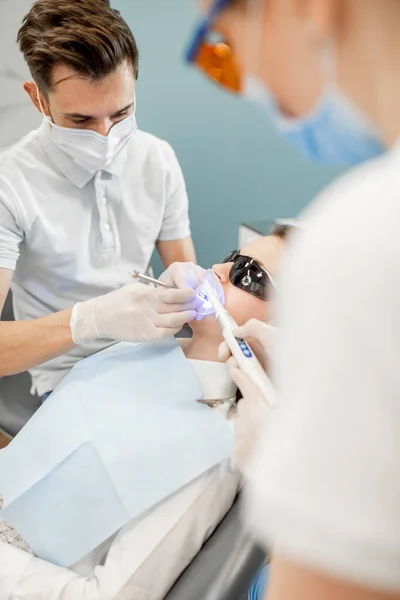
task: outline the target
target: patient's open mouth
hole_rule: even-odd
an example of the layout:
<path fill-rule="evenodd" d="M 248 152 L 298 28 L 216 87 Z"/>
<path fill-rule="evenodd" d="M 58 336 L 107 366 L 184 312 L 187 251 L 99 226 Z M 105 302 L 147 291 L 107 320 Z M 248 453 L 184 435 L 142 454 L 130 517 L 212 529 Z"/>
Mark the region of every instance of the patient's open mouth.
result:
<path fill-rule="evenodd" d="M 218 297 L 218 298 L 223 305 L 225 301 L 224 291 L 218 278 L 212 270 L 213 269 L 209 269 L 206 273 L 205 277 L 202 283 L 197 290 L 197 297 L 203 300 L 203 302 L 201 307 L 198 311 L 196 319 L 201 320 L 205 317 L 212 315 L 214 312 L 211 302 L 208 298 L 203 288 L 205 282 L 211 285 Z"/>

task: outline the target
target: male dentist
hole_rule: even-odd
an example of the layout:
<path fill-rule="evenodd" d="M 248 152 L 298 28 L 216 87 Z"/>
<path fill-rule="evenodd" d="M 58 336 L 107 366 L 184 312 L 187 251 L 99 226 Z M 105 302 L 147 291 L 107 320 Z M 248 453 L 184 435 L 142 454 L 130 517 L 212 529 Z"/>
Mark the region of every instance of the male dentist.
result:
<path fill-rule="evenodd" d="M 138 49 L 130 29 L 118 12 L 98 0 L 39 0 L 32 6 L 18 34 L 18 42 L 34 80 L 23 85 L 36 108 L 44 114 L 43 124 L 0 158 L 0 313 L 12 286 L 16 323 L 0 322 L 0 377 L 29 369 L 33 378 L 33 390 L 45 398 L 77 361 L 117 340 L 137 342 L 175 333 L 196 315 L 197 300 L 192 290 L 159 290 L 132 282 L 129 275 L 132 270 L 146 272 L 156 246 L 165 267 L 176 262 L 196 261 L 188 215 L 188 201 L 183 176 L 174 152 L 167 143 L 137 129 L 135 87 L 138 74 Z M 181 267 L 175 263 L 164 275 L 169 282 L 180 284 Z M 196 279 L 196 267 L 191 268 Z"/>

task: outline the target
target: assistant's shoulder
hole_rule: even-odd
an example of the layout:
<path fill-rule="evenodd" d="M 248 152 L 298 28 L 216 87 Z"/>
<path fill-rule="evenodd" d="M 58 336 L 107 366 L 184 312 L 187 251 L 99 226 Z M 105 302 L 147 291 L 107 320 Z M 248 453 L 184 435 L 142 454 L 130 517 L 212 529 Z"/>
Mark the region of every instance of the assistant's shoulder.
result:
<path fill-rule="evenodd" d="M 350 172 L 324 191 L 303 215 L 302 225 L 293 237 L 283 265 L 281 276 L 282 295 L 291 307 L 296 303 L 296 310 L 303 310 L 311 319 L 320 314 L 331 319 L 351 313 L 355 306 L 376 317 L 376 311 L 389 310 L 391 305 L 400 301 L 400 286 L 397 282 L 400 265 L 400 179 L 396 162 L 390 155 Z"/>
<path fill-rule="evenodd" d="M 369 255 L 376 256 L 383 253 L 400 254 L 400 152 L 393 151 L 381 158 L 365 164 L 349 172 L 340 178 L 319 195 L 302 216 L 303 231 L 297 237 L 295 243 L 299 249 L 303 248 L 314 255 L 314 260 L 317 260 L 322 248 L 326 252 L 350 251 L 353 258 L 359 251 L 365 258 Z"/>

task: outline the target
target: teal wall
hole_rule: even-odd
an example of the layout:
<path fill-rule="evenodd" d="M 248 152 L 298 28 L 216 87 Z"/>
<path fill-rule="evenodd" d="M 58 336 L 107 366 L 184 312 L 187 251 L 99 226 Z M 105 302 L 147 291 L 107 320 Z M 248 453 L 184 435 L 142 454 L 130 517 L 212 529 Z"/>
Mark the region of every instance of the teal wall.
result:
<path fill-rule="evenodd" d="M 213 85 L 194 69 L 184 64 L 183 53 L 197 17 L 198 0 L 112 0 L 113 6 L 121 11 L 136 37 L 141 54 L 141 69 L 137 89 L 139 127 L 169 141 L 176 152 L 186 178 L 191 208 L 192 230 L 200 264 L 208 266 L 237 244 L 238 225 L 242 222 L 296 216 L 307 204 L 338 172 L 332 169 L 316 166 L 301 157 L 274 134 L 263 112 L 242 100 L 225 93 Z"/>

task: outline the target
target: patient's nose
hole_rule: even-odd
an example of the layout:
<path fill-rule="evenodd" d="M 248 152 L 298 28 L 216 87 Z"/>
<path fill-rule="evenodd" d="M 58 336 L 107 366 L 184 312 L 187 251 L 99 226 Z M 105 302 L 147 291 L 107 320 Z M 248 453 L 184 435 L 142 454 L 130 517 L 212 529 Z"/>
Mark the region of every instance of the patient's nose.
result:
<path fill-rule="evenodd" d="M 225 284 L 229 282 L 229 276 L 232 265 L 231 261 L 230 263 L 217 264 L 212 267 L 213 272 L 214 272 L 222 284 Z"/>

